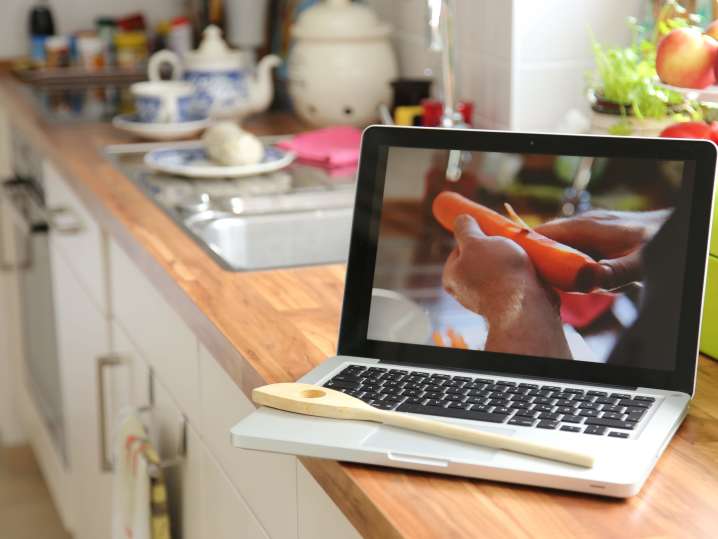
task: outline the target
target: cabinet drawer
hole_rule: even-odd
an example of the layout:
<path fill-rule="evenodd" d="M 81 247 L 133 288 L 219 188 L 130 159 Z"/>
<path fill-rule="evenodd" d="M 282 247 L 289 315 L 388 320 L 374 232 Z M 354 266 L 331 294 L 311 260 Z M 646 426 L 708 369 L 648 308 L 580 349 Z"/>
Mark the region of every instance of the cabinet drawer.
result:
<path fill-rule="evenodd" d="M 219 465 L 209 453 L 205 450 L 202 455 L 202 513 L 203 519 L 202 538 L 223 539 L 268 539 L 268 535 L 254 517 L 251 510 L 233 486 Z M 277 487 L 268 482 L 266 486 L 274 491 Z M 274 517 L 279 520 L 282 516 L 278 514 Z M 293 524 L 296 528 L 296 519 Z"/>
<path fill-rule="evenodd" d="M 155 371 L 157 378 L 161 379 L 184 413 L 194 425 L 199 423 L 199 394 L 197 341 L 194 335 L 141 271 L 115 242 L 109 241 L 109 247 L 111 304 L 116 322 L 121 326 L 142 357 Z"/>
<path fill-rule="evenodd" d="M 298 524 L 298 539 L 360 539 L 360 535 L 341 511 L 301 463 L 297 462 L 297 489 L 299 505 Z"/>
<path fill-rule="evenodd" d="M 50 241 L 78 277 L 81 284 L 88 292 L 92 300 L 105 315 L 109 314 L 106 280 L 106 259 L 101 229 L 88 212 L 61 175 L 48 161 L 43 166 L 43 175 L 48 211 L 54 216 L 52 220 L 58 224 L 50 229 Z"/>
<path fill-rule="evenodd" d="M 718 325 L 718 257 L 710 256 L 708 264 L 708 270 L 701 333 L 701 351 L 706 354 L 714 358 L 718 359 L 718 331 L 715 330 Z"/>
<path fill-rule="evenodd" d="M 254 410 L 254 406 L 213 357 L 200 345 L 200 368 L 202 413 L 201 436 L 226 473 L 232 483 L 249 505 L 268 534 L 275 539 L 296 538 L 297 507 L 296 488 L 296 458 L 291 456 L 244 450 L 231 446 L 229 431 L 238 421 Z"/>

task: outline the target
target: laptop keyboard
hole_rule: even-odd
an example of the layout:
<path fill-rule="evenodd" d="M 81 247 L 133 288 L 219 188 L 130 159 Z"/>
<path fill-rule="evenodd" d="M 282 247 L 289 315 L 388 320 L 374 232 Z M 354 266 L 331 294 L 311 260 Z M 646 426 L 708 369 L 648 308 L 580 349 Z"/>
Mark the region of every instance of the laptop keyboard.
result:
<path fill-rule="evenodd" d="M 485 377 L 458 376 L 436 373 L 360 365 L 350 365 L 322 385 L 356 397 L 379 409 L 507 424 L 514 426 L 536 428 L 619 438 L 628 438 L 656 401 L 654 397 L 535 383 L 522 383 Z"/>

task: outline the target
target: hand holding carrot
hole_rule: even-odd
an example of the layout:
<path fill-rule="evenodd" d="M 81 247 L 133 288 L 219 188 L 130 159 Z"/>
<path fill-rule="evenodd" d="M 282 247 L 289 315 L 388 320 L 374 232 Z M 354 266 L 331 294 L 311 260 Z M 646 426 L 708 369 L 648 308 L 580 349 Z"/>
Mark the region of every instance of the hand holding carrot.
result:
<path fill-rule="evenodd" d="M 515 241 L 499 236 L 487 236 L 471 215 L 461 214 L 452 225 L 457 244 L 445 263 L 443 278 L 444 288 L 466 308 L 485 317 L 489 326 L 489 334 L 485 346 L 486 350 L 500 352 L 570 358 L 570 353 L 559 315 L 559 306 L 555 292 L 541 282 L 528 255 Z"/>

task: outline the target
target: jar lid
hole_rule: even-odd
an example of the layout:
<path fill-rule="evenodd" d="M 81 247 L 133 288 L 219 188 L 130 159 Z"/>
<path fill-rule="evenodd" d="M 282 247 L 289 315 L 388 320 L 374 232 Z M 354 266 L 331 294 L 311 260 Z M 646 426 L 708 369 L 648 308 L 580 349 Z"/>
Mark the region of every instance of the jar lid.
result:
<path fill-rule="evenodd" d="M 147 41 L 147 37 L 144 32 L 136 31 L 125 31 L 123 32 L 118 32 L 114 38 L 115 44 L 120 47 L 137 47 L 146 45 Z"/>
<path fill-rule="evenodd" d="M 292 34 L 294 38 L 325 39 L 338 40 L 376 38 L 386 37 L 391 30 L 391 26 L 379 20 L 375 13 L 367 6 L 346 0 L 326 0 L 300 13 L 296 23 L 292 28 Z"/>

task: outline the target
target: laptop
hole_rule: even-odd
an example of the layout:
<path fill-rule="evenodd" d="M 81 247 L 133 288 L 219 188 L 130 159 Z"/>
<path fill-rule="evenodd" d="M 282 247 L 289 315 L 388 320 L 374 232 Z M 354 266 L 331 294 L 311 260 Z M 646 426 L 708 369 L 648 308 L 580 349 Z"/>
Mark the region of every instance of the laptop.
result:
<path fill-rule="evenodd" d="M 299 380 L 348 393 L 380 409 L 418 415 L 471 428 L 590 453 L 597 459 L 591 469 L 502 450 L 481 447 L 368 422 L 316 418 L 261 407 L 232 428 L 233 445 L 243 448 L 403 468 L 621 497 L 636 495 L 683 420 L 694 394 L 717 149 L 708 141 L 372 126 L 364 131 L 337 356 L 328 359 Z"/>

